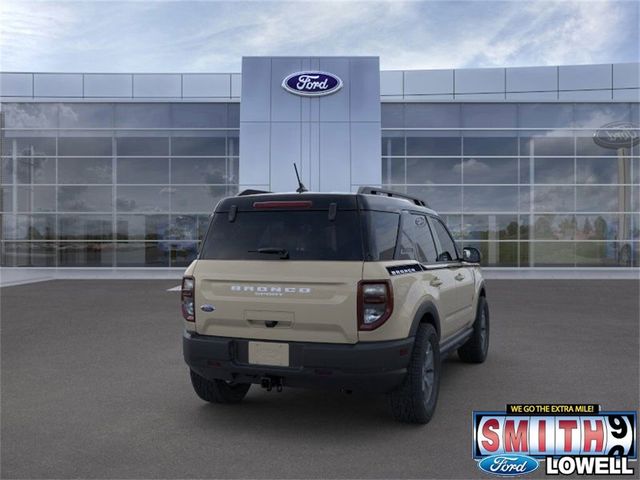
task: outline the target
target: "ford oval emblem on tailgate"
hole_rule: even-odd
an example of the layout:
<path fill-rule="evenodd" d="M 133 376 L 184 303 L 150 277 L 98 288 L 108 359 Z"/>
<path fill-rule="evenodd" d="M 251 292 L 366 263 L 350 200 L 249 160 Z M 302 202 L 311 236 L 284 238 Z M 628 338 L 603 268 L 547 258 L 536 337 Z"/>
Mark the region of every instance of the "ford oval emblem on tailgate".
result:
<path fill-rule="evenodd" d="M 213 312 L 215 309 L 216 308 L 212 305 L 208 304 L 205 304 L 200 307 L 202 311 L 207 312 Z"/>

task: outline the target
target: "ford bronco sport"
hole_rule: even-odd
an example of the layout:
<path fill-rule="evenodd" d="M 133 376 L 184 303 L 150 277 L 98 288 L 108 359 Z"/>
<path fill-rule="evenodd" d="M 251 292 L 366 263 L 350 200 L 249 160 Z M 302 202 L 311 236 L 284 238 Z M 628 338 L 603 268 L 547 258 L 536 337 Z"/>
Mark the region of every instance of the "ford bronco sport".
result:
<path fill-rule="evenodd" d="M 443 221 L 422 200 L 371 187 L 363 187 L 356 193 L 261 193 L 250 190 L 218 202 L 198 257 L 187 269 L 182 282 L 181 298 L 184 321 L 183 349 L 195 393 L 207 402 L 232 403 L 241 401 L 253 383 L 280 390 L 284 387 L 319 387 L 387 393 L 392 414 L 399 421 L 427 424 L 434 412 L 438 396 L 442 357 L 456 349 L 463 362 L 480 363 L 486 359 L 489 341 L 489 313 L 478 250 L 469 247 L 460 251 Z"/>

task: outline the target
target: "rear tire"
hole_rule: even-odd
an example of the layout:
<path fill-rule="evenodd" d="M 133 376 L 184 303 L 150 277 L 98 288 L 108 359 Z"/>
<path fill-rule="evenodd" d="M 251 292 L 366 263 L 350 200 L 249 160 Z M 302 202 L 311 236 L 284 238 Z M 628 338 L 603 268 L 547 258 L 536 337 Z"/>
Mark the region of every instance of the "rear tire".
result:
<path fill-rule="evenodd" d="M 461 360 L 468 363 L 483 363 L 488 355 L 489 341 L 489 309 L 485 296 L 479 297 L 476 318 L 473 325 L 473 331 L 472 335 L 466 343 L 458 349 L 458 354 Z"/>
<path fill-rule="evenodd" d="M 425 424 L 429 422 L 433 415 L 436 407 L 439 390 L 440 374 L 440 357 L 438 336 L 433 326 L 422 322 L 418 328 L 412 353 L 406 376 L 401 386 L 387 395 L 393 418 L 401 422 L 419 424 Z"/>
<path fill-rule="evenodd" d="M 245 383 L 229 383 L 225 381 L 216 379 L 212 380 L 207 379 L 190 370 L 190 376 L 193 389 L 200 398 L 208 402 L 222 404 L 229 404 L 241 402 L 250 388 L 251 384 Z"/>

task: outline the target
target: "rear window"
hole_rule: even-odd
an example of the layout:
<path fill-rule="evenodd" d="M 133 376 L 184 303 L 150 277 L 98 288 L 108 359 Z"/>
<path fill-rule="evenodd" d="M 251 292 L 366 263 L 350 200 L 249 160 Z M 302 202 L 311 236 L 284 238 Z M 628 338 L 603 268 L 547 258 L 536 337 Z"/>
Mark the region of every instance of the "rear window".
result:
<path fill-rule="evenodd" d="M 230 223 L 227 213 L 215 214 L 209 227 L 201 253 L 200 259 L 223 260 L 279 260 L 282 256 L 282 251 L 286 251 L 290 260 L 363 261 L 362 237 L 357 211 L 338 211 L 334 220 L 330 221 L 327 210 L 317 211 L 259 211 L 251 212 L 239 211 L 234 221 Z"/>

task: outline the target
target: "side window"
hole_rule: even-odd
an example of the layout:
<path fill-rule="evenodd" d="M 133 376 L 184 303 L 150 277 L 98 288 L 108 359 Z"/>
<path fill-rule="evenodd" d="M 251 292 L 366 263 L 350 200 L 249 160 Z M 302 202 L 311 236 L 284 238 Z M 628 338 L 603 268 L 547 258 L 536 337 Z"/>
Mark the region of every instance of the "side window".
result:
<path fill-rule="evenodd" d="M 416 260 L 422 263 L 431 263 L 435 261 L 436 257 L 436 251 L 433 239 L 425 216 L 417 214 L 404 213 L 402 219 L 402 224 L 399 249 L 396 258 L 399 259 Z"/>
<path fill-rule="evenodd" d="M 437 257 L 437 261 L 442 262 L 446 262 L 456 260 L 458 259 L 458 255 L 454 241 L 440 220 L 430 217 L 429 222 L 436 238 L 438 256 Z"/>
<path fill-rule="evenodd" d="M 364 212 L 368 221 L 368 230 L 366 238 L 369 240 L 369 253 L 371 260 L 378 261 L 393 260 L 396 245 L 398 225 L 400 215 L 396 213 L 374 211 Z"/>

